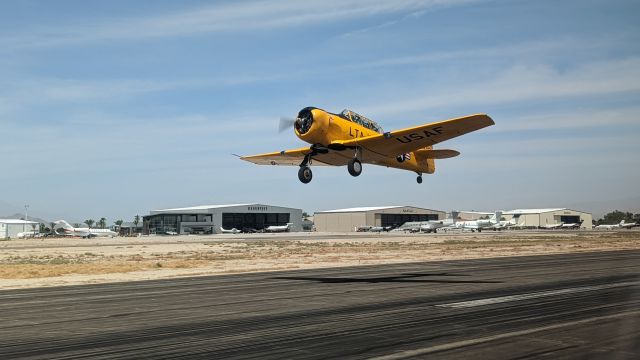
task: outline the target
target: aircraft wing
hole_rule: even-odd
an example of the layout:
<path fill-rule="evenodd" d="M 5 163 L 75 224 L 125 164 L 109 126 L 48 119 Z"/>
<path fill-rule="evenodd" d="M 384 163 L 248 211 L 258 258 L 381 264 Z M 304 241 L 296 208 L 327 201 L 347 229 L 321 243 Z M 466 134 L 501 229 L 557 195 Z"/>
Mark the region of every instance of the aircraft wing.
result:
<path fill-rule="evenodd" d="M 241 156 L 240 159 L 260 165 L 274 165 L 295 166 L 299 166 L 307 154 L 311 152 L 309 147 L 295 149 L 248 156 Z M 346 165 L 351 158 L 352 158 L 351 153 L 345 154 L 335 151 L 330 151 L 325 154 L 317 154 L 313 156 L 313 165 L 334 165 L 339 166 Z"/>
<path fill-rule="evenodd" d="M 468 116 L 402 129 L 373 136 L 343 141 L 337 141 L 332 144 L 341 145 L 348 147 L 360 147 L 371 152 L 384 157 L 391 157 L 410 152 L 427 147 L 488 126 L 494 125 L 494 121 L 486 114 L 477 114 Z M 444 158 L 454 156 L 452 152 L 446 153 L 437 153 L 445 150 L 431 150 L 436 158 Z"/>

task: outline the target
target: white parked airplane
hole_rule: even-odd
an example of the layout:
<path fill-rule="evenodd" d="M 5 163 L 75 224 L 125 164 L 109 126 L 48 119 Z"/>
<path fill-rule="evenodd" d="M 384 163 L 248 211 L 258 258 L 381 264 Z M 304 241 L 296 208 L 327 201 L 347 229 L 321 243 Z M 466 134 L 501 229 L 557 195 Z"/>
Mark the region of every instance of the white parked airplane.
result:
<path fill-rule="evenodd" d="M 564 223 L 562 222 L 558 223 L 550 224 L 546 224 L 543 226 L 541 226 L 541 228 L 546 229 L 559 229 L 563 227 Z"/>
<path fill-rule="evenodd" d="M 517 219 L 513 218 L 511 220 L 507 221 L 501 221 L 489 227 L 489 229 L 497 230 L 499 231 L 505 229 L 519 227 L 517 226 L 523 227 L 524 225 L 524 220 L 521 224 L 517 224 L 516 220 Z"/>
<path fill-rule="evenodd" d="M 498 211 L 488 219 L 482 219 L 470 221 L 466 221 L 456 222 L 449 227 L 453 228 L 464 229 L 481 232 L 483 230 L 492 229 L 496 230 L 504 228 L 507 224 L 511 224 L 511 222 L 504 221 L 504 225 L 501 220 L 502 212 Z M 515 225 L 515 222 L 512 224 Z"/>
<path fill-rule="evenodd" d="M 373 232 L 380 232 L 387 231 L 387 232 L 391 230 L 393 228 L 390 226 L 383 227 L 381 226 L 372 226 L 366 231 Z"/>
<path fill-rule="evenodd" d="M 602 224 L 595 227 L 595 229 L 599 229 L 610 230 L 624 228 L 630 228 L 636 226 L 636 223 L 626 223 L 623 219 L 620 223 L 616 224 Z"/>
<path fill-rule="evenodd" d="M 64 220 L 59 220 L 54 223 L 56 224 L 54 229 L 57 233 L 61 233 L 57 230 L 62 230 L 62 235 L 69 236 L 76 236 L 86 238 L 101 236 L 105 236 L 114 237 L 118 235 L 117 233 L 113 231 L 108 229 L 82 228 L 76 228 L 72 226 Z"/>
<path fill-rule="evenodd" d="M 392 231 L 401 231 L 415 233 L 419 232 L 432 233 L 430 232 L 436 233 L 437 229 L 450 226 L 454 223 L 452 219 L 445 219 L 441 220 L 431 220 L 425 221 L 407 222 Z"/>
<path fill-rule="evenodd" d="M 273 225 L 265 228 L 265 232 L 288 232 L 290 231 L 293 224 L 294 223 L 287 223 L 286 225 L 278 226 Z"/>
<path fill-rule="evenodd" d="M 234 234 L 241 233 L 242 231 L 235 228 L 229 229 L 228 230 L 223 228 L 221 225 L 220 228 L 221 233 L 225 234 L 227 233 Z"/>
<path fill-rule="evenodd" d="M 578 223 L 563 223 L 562 225 L 562 229 L 578 229 L 581 227 L 582 223 L 582 222 Z"/>
<path fill-rule="evenodd" d="M 20 232 L 16 234 L 16 237 L 19 238 L 28 238 L 41 237 L 42 235 L 39 231 L 35 230 L 36 231 L 30 231 Z"/>

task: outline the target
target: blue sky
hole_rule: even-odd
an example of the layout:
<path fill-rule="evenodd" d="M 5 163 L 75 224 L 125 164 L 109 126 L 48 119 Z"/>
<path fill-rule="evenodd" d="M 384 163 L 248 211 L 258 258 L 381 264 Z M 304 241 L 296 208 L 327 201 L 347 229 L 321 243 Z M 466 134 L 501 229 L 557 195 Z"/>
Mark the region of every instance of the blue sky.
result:
<path fill-rule="evenodd" d="M 152 209 L 194 205 L 254 202 L 303 208 L 307 212 L 352 206 L 411 205 L 428 208 L 489 210 L 531 207 L 593 206 L 633 207 L 629 200 L 639 201 L 640 166 L 640 4 L 636 1 L 488 1 L 476 0 L 392 1 L 315 0 L 309 1 L 5 1 L 0 3 L 0 147 L 4 165 L 0 177 L 0 215 L 11 214 L 29 204 L 31 213 L 46 218 L 129 220 Z M 250 154 L 303 146 L 292 132 L 277 133 L 278 119 L 311 105 L 337 112 L 347 107 L 375 120 L 388 130 L 475 113 L 488 113 L 497 125 L 439 145 L 461 151 L 461 157 L 436 162 L 437 171 L 418 186 L 413 173 L 366 165 L 361 176 L 353 179 L 344 168 L 315 167 L 313 182 L 301 185 L 293 167 L 260 167 L 239 160 L 230 154 Z"/>

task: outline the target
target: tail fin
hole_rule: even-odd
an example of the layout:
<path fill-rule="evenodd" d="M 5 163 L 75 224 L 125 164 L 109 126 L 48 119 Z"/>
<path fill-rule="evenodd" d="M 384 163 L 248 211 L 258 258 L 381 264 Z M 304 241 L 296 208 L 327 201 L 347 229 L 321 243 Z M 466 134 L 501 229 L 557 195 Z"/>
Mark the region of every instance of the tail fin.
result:
<path fill-rule="evenodd" d="M 501 221 L 502 216 L 502 212 L 501 211 L 497 211 L 491 216 L 491 220 L 493 220 L 498 223 Z"/>
<path fill-rule="evenodd" d="M 71 225 L 64 220 L 59 220 L 55 222 L 56 225 L 64 229 L 72 230 L 73 228 Z"/>
<path fill-rule="evenodd" d="M 624 219 L 620 221 L 622 222 L 619 223 L 619 225 L 624 225 L 625 224 L 625 220 Z"/>

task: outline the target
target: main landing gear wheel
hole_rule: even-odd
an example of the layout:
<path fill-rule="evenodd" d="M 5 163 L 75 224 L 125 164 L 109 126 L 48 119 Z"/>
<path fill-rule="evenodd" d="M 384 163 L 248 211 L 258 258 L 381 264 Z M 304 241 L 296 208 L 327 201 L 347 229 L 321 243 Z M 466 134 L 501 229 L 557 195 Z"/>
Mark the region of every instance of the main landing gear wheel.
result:
<path fill-rule="evenodd" d="M 422 177 L 422 175 L 419 175 L 416 180 L 418 184 L 421 184 L 423 180 Z"/>
<path fill-rule="evenodd" d="M 349 174 L 355 177 L 359 176 L 361 174 L 362 170 L 362 165 L 360 161 L 356 158 L 352 159 L 348 162 L 348 170 Z"/>
<path fill-rule="evenodd" d="M 312 179 L 312 173 L 311 169 L 307 166 L 301 166 L 298 172 L 298 176 L 300 181 L 305 184 L 309 183 Z"/>

